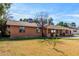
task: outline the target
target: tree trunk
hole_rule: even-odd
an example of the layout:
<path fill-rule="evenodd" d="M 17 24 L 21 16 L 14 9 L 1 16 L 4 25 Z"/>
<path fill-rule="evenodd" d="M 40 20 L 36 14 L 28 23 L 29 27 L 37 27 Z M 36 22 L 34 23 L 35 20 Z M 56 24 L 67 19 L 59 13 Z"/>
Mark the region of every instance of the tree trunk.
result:
<path fill-rule="evenodd" d="M 6 27 L 6 22 L 2 25 L 1 26 L 1 34 L 2 36 L 6 35 L 6 29 L 7 25 Z"/>
<path fill-rule="evenodd" d="M 42 25 L 42 37 L 44 37 L 43 29 L 44 31 L 43 27 L 44 28 Z"/>
<path fill-rule="evenodd" d="M 42 31 L 41 29 L 42 33 L 42 37 L 44 37 L 44 32 L 43 34 L 44 26 L 43 19 L 41 18 L 42 26 L 41 27 Z"/>

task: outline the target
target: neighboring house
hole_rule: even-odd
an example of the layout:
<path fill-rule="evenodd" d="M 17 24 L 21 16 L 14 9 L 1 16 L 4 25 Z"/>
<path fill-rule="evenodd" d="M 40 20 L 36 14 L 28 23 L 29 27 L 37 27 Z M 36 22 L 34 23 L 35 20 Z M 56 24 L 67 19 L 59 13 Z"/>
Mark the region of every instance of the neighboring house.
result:
<path fill-rule="evenodd" d="M 78 28 L 75 34 L 79 35 L 79 30 Z"/>
<path fill-rule="evenodd" d="M 72 29 L 71 32 L 73 35 L 79 35 L 79 28 L 70 28 Z"/>
<path fill-rule="evenodd" d="M 41 27 L 39 26 L 37 25 L 39 24 L 26 22 L 20 21 L 7 21 L 6 25 L 7 23 L 7 29 L 9 33 L 10 37 L 35 37 L 42 36 L 41 31 Z M 44 31 L 44 36 L 52 37 L 57 36 L 69 36 L 73 33 L 71 33 L 71 29 L 64 27 L 52 25 L 45 25 L 44 28 L 43 33 Z"/>

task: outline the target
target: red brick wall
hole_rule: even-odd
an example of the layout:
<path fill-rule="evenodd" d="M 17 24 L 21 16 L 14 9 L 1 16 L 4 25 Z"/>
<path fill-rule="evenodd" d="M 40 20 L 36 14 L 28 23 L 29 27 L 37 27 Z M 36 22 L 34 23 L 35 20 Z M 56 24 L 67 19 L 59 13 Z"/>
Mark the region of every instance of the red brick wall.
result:
<path fill-rule="evenodd" d="M 37 32 L 35 27 L 25 27 L 25 32 L 19 32 L 19 26 L 10 26 L 10 36 L 13 37 L 19 37 L 23 36 L 30 37 L 36 37 L 41 36 L 41 32 Z M 47 36 L 47 32 L 45 28 L 44 31 L 44 36 Z M 70 31 L 68 29 L 68 35 L 70 35 Z M 65 30 L 62 30 L 63 33 L 64 31 L 67 32 Z M 60 32 L 60 31 L 61 30 L 57 31 Z"/>
<path fill-rule="evenodd" d="M 36 28 L 32 27 L 25 27 L 25 32 L 19 32 L 19 26 L 10 26 L 10 33 L 11 37 L 18 37 L 23 36 L 32 37 L 41 36 L 41 31 L 40 33 L 36 32 Z"/>

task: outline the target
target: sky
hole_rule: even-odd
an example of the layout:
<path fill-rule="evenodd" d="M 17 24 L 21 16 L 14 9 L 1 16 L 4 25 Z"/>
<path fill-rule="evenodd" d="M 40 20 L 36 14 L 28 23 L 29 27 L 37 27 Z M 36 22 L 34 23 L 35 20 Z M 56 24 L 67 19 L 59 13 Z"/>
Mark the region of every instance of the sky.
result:
<path fill-rule="evenodd" d="M 12 4 L 10 9 L 9 10 L 10 12 L 9 13 L 13 16 L 14 20 L 19 20 L 21 18 L 34 18 L 36 14 L 42 11 L 45 12 L 47 12 L 49 16 L 53 18 L 53 22 L 56 24 L 61 21 L 71 23 L 71 22 L 75 22 L 78 27 L 79 25 L 79 3 L 16 3 Z"/>

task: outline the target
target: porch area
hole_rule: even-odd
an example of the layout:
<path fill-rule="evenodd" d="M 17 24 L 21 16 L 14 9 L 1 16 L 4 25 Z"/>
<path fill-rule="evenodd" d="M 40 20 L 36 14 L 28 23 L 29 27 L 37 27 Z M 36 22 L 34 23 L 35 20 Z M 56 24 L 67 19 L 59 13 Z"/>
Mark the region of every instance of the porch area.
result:
<path fill-rule="evenodd" d="M 49 28 L 49 26 L 46 30 L 46 33 L 45 33 L 47 37 L 67 37 L 72 36 L 71 30 L 67 28 L 63 28 L 57 27 L 53 28 L 55 27 Z"/>

